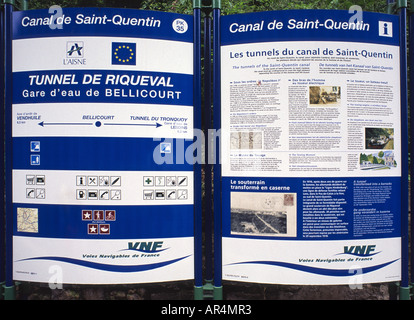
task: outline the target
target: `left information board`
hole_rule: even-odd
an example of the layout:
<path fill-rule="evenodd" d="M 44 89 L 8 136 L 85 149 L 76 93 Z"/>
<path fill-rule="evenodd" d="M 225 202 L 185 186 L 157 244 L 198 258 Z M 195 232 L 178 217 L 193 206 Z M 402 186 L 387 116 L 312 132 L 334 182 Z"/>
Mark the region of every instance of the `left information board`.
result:
<path fill-rule="evenodd" d="M 42 282 L 93 284 L 140 283 L 194 279 L 194 258 L 193 165 L 172 156 L 177 149 L 191 146 L 193 139 L 193 25 L 192 16 L 160 12 L 118 9 L 69 8 L 53 15 L 46 10 L 21 11 L 13 13 L 13 91 L 12 120 L 13 166 L 12 174 L 14 231 L 13 240 L 13 280 Z"/>

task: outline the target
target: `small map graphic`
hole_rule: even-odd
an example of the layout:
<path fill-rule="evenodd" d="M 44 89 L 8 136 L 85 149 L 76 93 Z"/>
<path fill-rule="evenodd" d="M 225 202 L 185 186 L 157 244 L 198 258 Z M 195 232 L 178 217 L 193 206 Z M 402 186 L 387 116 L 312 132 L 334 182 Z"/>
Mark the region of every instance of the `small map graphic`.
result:
<path fill-rule="evenodd" d="M 38 209 L 34 208 L 17 208 L 17 231 L 20 232 L 25 232 L 38 233 Z"/>

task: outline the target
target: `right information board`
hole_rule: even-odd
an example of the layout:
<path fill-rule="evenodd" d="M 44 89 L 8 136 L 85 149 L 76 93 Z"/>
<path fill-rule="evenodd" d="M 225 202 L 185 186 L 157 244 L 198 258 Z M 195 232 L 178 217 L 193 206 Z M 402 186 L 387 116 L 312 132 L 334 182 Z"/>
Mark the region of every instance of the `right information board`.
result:
<path fill-rule="evenodd" d="M 397 16 L 366 12 L 351 14 L 346 11 L 303 10 L 269 12 L 224 16 L 221 20 L 221 130 L 223 245 L 223 280 L 281 284 L 342 284 L 399 281 L 401 276 L 401 129 L 399 20 Z"/>

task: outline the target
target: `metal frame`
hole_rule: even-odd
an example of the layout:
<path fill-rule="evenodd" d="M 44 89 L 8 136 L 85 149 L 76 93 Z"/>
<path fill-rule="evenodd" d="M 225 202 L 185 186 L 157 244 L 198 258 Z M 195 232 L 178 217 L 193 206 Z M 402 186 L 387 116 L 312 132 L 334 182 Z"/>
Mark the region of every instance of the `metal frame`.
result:
<path fill-rule="evenodd" d="M 5 240 L 6 246 L 6 251 L 4 295 L 5 300 L 15 300 L 15 288 L 13 278 L 13 226 L 12 203 L 12 141 L 11 137 L 12 133 L 11 129 L 12 109 L 12 44 L 12 34 L 11 30 L 12 26 L 12 19 L 13 5 L 9 3 L 4 3 L 4 38 L 5 52 L 4 61 L 5 65 L 4 69 L 5 75 L 5 83 L 4 87 L 5 91 L 5 160 L 5 225 L 6 238 Z"/>

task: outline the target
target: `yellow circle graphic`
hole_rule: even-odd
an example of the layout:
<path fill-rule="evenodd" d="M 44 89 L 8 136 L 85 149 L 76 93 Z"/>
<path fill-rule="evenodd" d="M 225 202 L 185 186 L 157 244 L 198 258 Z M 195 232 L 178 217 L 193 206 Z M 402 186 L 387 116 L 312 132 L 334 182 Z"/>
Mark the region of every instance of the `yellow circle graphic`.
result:
<path fill-rule="evenodd" d="M 119 61 L 117 62 L 124 62 L 122 63 L 129 62 L 132 58 L 133 60 L 134 52 L 133 54 L 133 49 L 131 48 L 127 45 L 120 45 L 115 49 L 114 53 L 114 57 Z"/>

